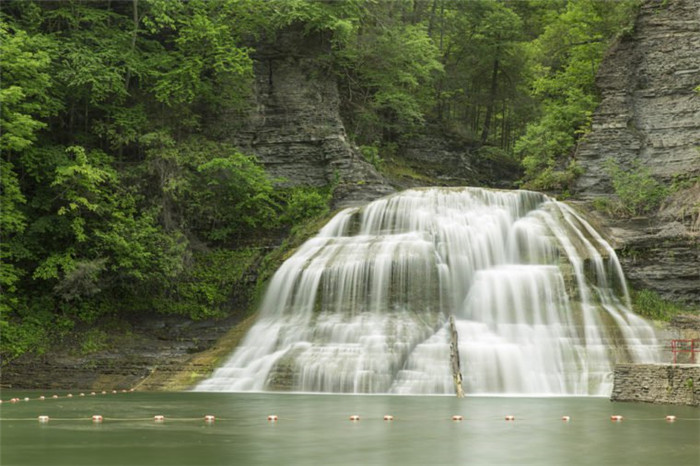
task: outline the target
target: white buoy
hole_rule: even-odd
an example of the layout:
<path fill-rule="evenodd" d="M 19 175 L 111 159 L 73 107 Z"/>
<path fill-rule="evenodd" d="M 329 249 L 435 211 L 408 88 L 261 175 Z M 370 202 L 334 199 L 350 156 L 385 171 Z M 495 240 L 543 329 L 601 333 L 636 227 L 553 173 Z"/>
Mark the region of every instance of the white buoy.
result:
<path fill-rule="evenodd" d="M 73 395 L 69 393 L 68 395 L 67 393 L 67 398 L 72 398 L 73 396 Z"/>
<path fill-rule="evenodd" d="M 610 420 L 615 422 L 619 422 L 623 420 L 623 416 L 621 415 L 611 415 L 610 418 Z"/>
<path fill-rule="evenodd" d="M 92 421 L 95 423 L 99 423 L 103 422 L 103 416 L 101 415 L 93 415 L 92 417 Z"/>
<path fill-rule="evenodd" d="M 101 394 L 103 394 L 103 395 L 107 393 L 107 392 L 103 390 L 102 392 L 101 390 Z"/>
<path fill-rule="evenodd" d="M 677 418 L 676 417 L 675 415 L 667 415 L 665 418 L 667 422 L 675 422 Z"/>
<path fill-rule="evenodd" d="M 112 390 L 112 394 L 117 394 L 118 393 L 117 390 Z"/>
<path fill-rule="evenodd" d="M 43 400 L 41 401 L 45 400 L 45 395 L 44 397 L 43 395 L 39 397 L 39 400 Z"/>
<path fill-rule="evenodd" d="M 276 415 L 268 415 L 267 420 L 271 422 L 275 422 L 278 421 L 278 416 Z"/>
<path fill-rule="evenodd" d="M 38 421 L 41 423 L 45 423 L 49 422 L 49 416 L 45 415 L 42 415 L 38 416 Z"/>
<path fill-rule="evenodd" d="M 95 393 L 94 391 L 90 393 L 90 396 L 95 396 L 96 395 L 96 391 Z"/>
<path fill-rule="evenodd" d="M 213 423 L 215 420 L 215 416 L 211 415 L 205 415 L 204 418 L 205 422 L 209 423 Z"/>
<path fill-rule="evenodd" d="M 351 415 L 349 419 L 351 420 L 349 421 L 358 421 L 360 420 L 360 416 L 358 415 Z"/>
<path fill-rule="evenodd" d="M 80 397 L 84 397 L 85 395 L 86 394 L 81 392 L 79 395 Z"/>
<path fill-rule="evenodd" d="M 562 421 L 567 422 L 569 422 L 571 420 L 570 416 L 562 416 Z"/>
<path fill-rule="evenodd" d="M 463 416 L 461 415 L 453 415 L 451 419 L 454 421 L 461 421 L 463 420 Z"/>
<path fill-rule="evenodd" d="M 24 400 L 25 402 L 30 401 L 30 398 L 29 397 L 25 397 Z"/>
<path fill-rule="evenodd" d="M 53 395 L 52 398 L 54 399 L 58 399 L 59 398 L 58 395 Z"/>
<path fill-rule="evenodd" d="M 515 419 L 516 418 L 512 415 L 506 415 L 505 418 L 506 421 L 514 421 Z"/>
<path fill-rule="evenodd" d="M 394 419 L 395 418 L 391 415 L 384 415 L 383 420 L 386 421 L 393 421 Z"/>
<path fill-rule="evenodd" d="M 157 422 L 163 422 L 165 419 L 163 415 L 155 415 L 154 417 L 154 421 Z"/>

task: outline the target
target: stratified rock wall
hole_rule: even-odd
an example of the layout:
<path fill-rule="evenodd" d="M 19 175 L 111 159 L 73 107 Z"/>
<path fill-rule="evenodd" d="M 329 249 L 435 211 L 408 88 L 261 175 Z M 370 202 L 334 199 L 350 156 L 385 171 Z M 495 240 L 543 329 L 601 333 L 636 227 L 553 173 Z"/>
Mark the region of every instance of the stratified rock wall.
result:
<path fill-rule="evenodd" d="M 324 186 L 332 183 L 337 184 L 336 200 L 339 205 L 365 202 L 394 191 L 363 157 L 349 144 L 339 110 L 340 101 L 336 77 L 321 65 L 329 41 L 317 36 L 309 37 L 291 27 L 272 43 L 258 46 L 255 58 L 255 103 L 242 128 L 231 134 L 232 142 L 245 151 L 256 155 L 272 177 L 282 179 L 282 184 L 295 185 Z"/>
<path fill-rule="evenodd" d="M 625 219 L 601 218 L 600 222 L 608 227 L 610 239 L 621 253 L 621 260 L 626 276 L 634 287 L 654 290 L 665 298 L 700 305 L 700 158 L 700 97 L 694 89 L 700 84 L 700 0 L 647 0 L 641 6 L 633 34 L 621 39 L 602 62 L 597 78 L 602 100 L 593 117 L 592 130 L 576 151 L 576 160 L 585 171 L 576 185 L 576 198 L 588 200 L 612 194 L 613 189 L 604 165 L 605 159 L 612 158 L 623 168 L 631 167 L 636 159 L 658 180 L 669 187 L 675 178 L 685 180 L 685 185 L 675 191 L 658 212 L 646 218 Z"/>
<path fill-rule="evenodd" d="M 591 197 L 611 192 L 611 184 L 603 165 L 604 159 L 613 158 L 624 168 L 637 158 L 657 178 L 667 182 L 679 175 L 700 174 L 700 97 L 694 90 L 700 83 L 700 3 L 696 0 L 671 0 L 667 1 L 647 0 L 641 7 L 634 31 L 630 36 L 622 38 L 601 64 L 596 82 L 602 94 L 602 102 L 593 117 L 592 131 L 578 149 L 576 155 L 577 161 L 585 171 L 578 181 L 577 190 L 581 197 Z"/>

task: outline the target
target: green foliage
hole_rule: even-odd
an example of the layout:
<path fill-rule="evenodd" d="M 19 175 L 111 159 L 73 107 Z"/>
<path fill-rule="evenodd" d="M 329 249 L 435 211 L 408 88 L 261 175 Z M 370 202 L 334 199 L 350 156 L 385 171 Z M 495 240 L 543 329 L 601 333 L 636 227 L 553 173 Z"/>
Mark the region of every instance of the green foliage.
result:
<path fill-rule="evenodd" d="M 595 83 L 595 74 L 605 51 L 612 40 L 626 28 L 634 16 L 631 12 L 637 6 L 635 1 L 609 2 L 587 0 L 576 2 L 568 2 L 566 7 L 556 19 L 548 24 L 540 37 L 529 45 L 530 52 L 535 59 L 533 66 L 532 94 L 541 101 L 541 118 L 528 124 L 525 134 L 516 142 L 515 151 L 522 158 L 525 171 L 525 186 L 534 189 L 561 189 L 560 176 L 552 176 L 553 172 L 561 170 L 564 161 L 571 153 L 579 137 L 586 134 L 590 125 L 590 119 L 597 102 Z"/>
<path fill-rule="evenodd" d="M 424 25 L 403 24 L 398 22 L 384 26 L 360 28 L 360 32 L 341 49 L 337 52 L 338 72 L 343 83 L 343 88 L 348 94 L 351 106 L 347 111 L 351 131 L 362 144 L 378 140 L 391 141 L 424 122 L 426 110 L 433 104 L 434 95 L 430 88 L 436 78 L 444 69 L 440 62 L 438 49 L 429 36 Z M 386 4 L 378 4 L 376 8 L 393 8 Z"/>
<path fill-rule="evenodd" d="M 81 355 L 86 355 L 100 351 L 109 348 L 108 335 L 106 332 L 98 328 L 93 328 L 81 335 L 82 339 L 80 346 L 80 351 Z"/>
<path fill-rule="evenodd" d="M 2 88 L 0 88 L 0 104 L 2 108 L 0 120 L 2 127 L 0 134 L 0 151 L 20 152 L 30 146 L 36 139 L 36 132 L 47 125 L 39 118 L 55 113 L 61 104 L 50 95 L 51 81 L 50 71 L 51 55 L 55 49 L 56 43 L 44 35 L 30 35 L 25 31 L 10 22 L 2 21 L 0 25 L 0 69 L 2 69 Z"/>
<path fill-rule="evenodd" d="M 360 146 L 360 150 L 365 160 L 374 166 L 377 170 L 381 169 L 384 161 L 379 154 L 379 147 L 372 145 L 364 145 Z"/>
<path fill-rule="evenodd" d="M 229 309 L 227 305 L 236 297 L 241 302 L 246 303 L 245 296 L 236 296 L 237 291 L 245 288 L 247 277 L 253 267 L 260 259 L 261 251 L 253 248 L 238 250 L 216 249 L 211 251 L 194 253 L 189 266 L 177 279 L 164 286 L 162 298 L 154 301 L 155 309 L 160 313 L 186 315 L 193 319 L 199 319 L 224 316 Z"/>
<path fill-rule="evenodd" d="M 149 133 L 141 139 L 146 148 L 147 169 L 158 188 L 157 195 L 162 198 L 164 206 L 179 205 L 178 211 L 168 212 L 169 219 L 178 226 L 214 242 L 228 242 L 241 239 L 259 229 L 273 229 L 278 227 L 278 215 L 281 209 L 276 197 L 273 184 L 254 157 L 244 155 L 230 145 L 218 143 L 201 138 L 192 138 L 178 144 L 165 133 Z"/>
<path fill-rule="evenodd" d="M 656 210 L 669 193 L 668 189 L 652 177 L 648 168 L 644 167 L 636 159 L 628 168 L 622 168 L 614 159 L 608 158 L 604 164 L 612 182 L 617 199 L 603 204 L 599 202 L 594 205 L 598 208 L 605 210 L 612 214 L 627 216 L 640 215 L 645 215 Z"/>
<path fill-rule="evenodd" d="M 684 304 L 670 301 L 662 298 L 654 291 L 644 289 L 638 291 L 632 290 L 630 294 L 632 302 L 632 307 L 635 312 L 643 316 L 653 320 L 670 321 L 672 317 L 678 314 L 691 312 L 690 308 Z"/>
<path fill-rule="evenodd" d="M 284 209 L 280 217 L 280 222 L 285 225 L 293 226 L 302 224 L 310 219 L 317 218 L 328 214 L 331 197 L 331 193 L 329 189 L 321 189 L 312 187 L 301 186 L 290 188 L 281 193 L 280 196 L 283 200 L 284 204 Z"/>

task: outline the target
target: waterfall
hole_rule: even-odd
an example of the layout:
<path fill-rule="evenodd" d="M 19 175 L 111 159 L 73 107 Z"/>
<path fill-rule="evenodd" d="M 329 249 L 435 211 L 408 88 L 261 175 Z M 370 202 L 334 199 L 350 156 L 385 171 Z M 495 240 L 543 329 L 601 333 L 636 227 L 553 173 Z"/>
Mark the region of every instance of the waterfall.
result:
<path fill-rule="evenodd" d="M 455 317 L 465 394 L 606 395 L 611 392 L 613 365 L 617 362 L 653 362 L 658 360 L 655 332 L 648 323 L 631 312 L 623 272 L 611 246 L 580 216 L 568 206 L 537 192 L 501 191 L 472 188 L 427 188 L 409 190 L 377 200 L 363 207 L 343 210 L 281 266 L 270 282 L 256 322 L 229 360 L 195 388 L 201 391 L 250 391 L 273 390 L 349 393 L 454 394 L 450 357 L 449 315 Z"/>

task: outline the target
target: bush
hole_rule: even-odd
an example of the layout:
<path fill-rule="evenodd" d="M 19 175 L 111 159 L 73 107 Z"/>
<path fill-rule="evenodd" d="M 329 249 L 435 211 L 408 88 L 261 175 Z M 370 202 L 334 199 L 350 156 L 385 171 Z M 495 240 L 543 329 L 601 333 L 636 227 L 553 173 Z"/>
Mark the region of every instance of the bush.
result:
<path fill-rule="evenodd" d="M 376 168 L 374 169 L 380 170 L 383 165 L 384 161 L 379 154 L 379 148 L 374 145 L 369 146 L 365 145 L 360 146 L 360 150 L 365 160 L 371 164 Z"/>
<path fill-rule="evenodd" d="M 638 160 L 634 160 L 627 169 L 623 169 L 614 159 L 608 159 L 603 163 L 611 178 L 617 201 L 613 201 L 606 206 L 606 210 L 610 213 L 628 216 L 648 214 L 657 209 L 669 193 L 668 189 L 652 177 L 648 168 L 642 166 Z"/>
<path fill-rule="evenodd" d="M 281 223 L 287 225 L 294 226 L 312 218 L 326 214 L 329 210 L 330 194 L 330 190 L 325 188 L 303 187 L 302 186 L 289 189 L 281 196 L 286 198 L 286 204 L 283 212 L 280 218 Z"/>

